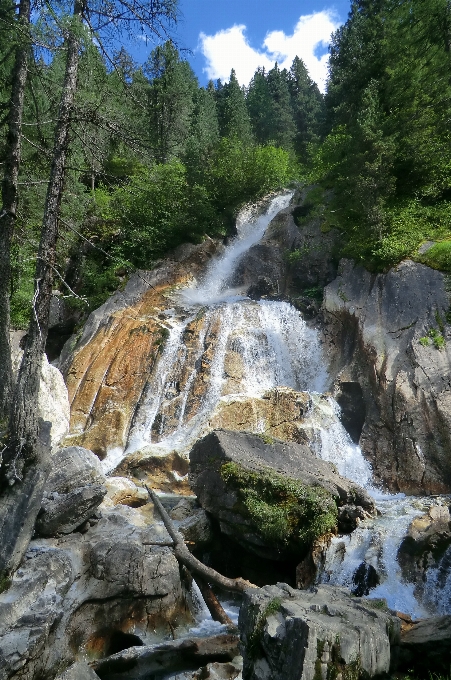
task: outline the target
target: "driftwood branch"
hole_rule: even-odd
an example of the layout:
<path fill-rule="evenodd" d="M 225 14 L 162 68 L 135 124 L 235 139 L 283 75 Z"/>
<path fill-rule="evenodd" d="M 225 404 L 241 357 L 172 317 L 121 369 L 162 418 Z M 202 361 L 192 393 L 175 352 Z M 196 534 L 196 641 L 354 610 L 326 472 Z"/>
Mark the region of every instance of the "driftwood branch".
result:
<path fill-rule="evenodd" d="M 222 589 L 229 591 L 243 593 L 248 587 L 257 587 L 242 578 L 232 579 L 223 576 L 213 569 L 209 568 L 193 556 L 185 545 L 184 539 L 180 532 L 176 530 L 174 525 L 168 514 L 162 505 L 160 500 L 154 491 L 150 488 L 146 487 L 151 499 L 158 511 L 168 532 L 174 543 L 173 549 L 176 558 L 190 570 L 209 583 L 213 583 Z"/>

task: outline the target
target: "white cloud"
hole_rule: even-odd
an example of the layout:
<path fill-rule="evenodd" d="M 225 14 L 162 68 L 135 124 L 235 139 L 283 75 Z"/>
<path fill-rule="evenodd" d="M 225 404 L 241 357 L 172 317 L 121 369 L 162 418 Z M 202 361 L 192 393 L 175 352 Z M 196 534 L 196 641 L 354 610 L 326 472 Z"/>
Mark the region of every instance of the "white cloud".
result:
<path fill-rule="evenodd" d="M 319 57 L 315 56 L 315 51 L 328 45 L 331 33 L 339 27 L 333 11 L 325 10 L 308 15 L 301 16 L 291 35 L 287 35 L 282 31 L 274 31 L 268 32 L 260 49 L 253 48 L 249 43 L 245 34 L 246 26 L 241 24 L 218 32 L 212 36 L 201 33 L 199 38 L 201 50 L 207 61 L 207 65 L 204 70 L 210 79 L 229 80 L 231 68 L 235 69 L 240 84 L 247 86 L 258 66 L 271 69 L 276 61 L 281 68 L 289 68 L 295 56 L 299 56 L 304 62 L 312 79 L 316 81 L 320 89 L 324 91 L 327 74 L 328 54 Z"/>

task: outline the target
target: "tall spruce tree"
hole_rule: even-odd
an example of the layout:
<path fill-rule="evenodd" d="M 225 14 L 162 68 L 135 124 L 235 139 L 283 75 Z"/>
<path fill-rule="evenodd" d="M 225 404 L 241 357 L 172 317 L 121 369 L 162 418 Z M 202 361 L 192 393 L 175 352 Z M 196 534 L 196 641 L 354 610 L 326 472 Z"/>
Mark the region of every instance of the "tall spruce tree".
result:
<path fill-rule="evenodd" d="M 187 61 L 181 60 L 177 48 L 168 40 L 163 46 L 159 46 L 154 49 L 144 67 L 143 71 L 150 81 L 148 100 L 149 123 L 151 134 L 151 143 L 154 149 L 155 157 L 158 162 L 165 162 L 183 153 L 189 135 L 191 123 L 191 116 L 194 105 L 194 97 L 198 87 L 197 79 Z"/>
<path fill-rule="evenodd" d="M 310 144 L 317 144 L 320 139 L 324 121 L 324 99 L 315 83 L 310 77 L 303 61 L 296 56 L 292 64 L 288 77 L 288 82 L 294 119 L 296 128 L 296 133 L 294 141 L 294 146 L 296 153 L 302 162 L 306 161 Z"/>
<path fill-rule="evenodd" d="M 217 91 L 217 101 L 220 132 L 221 136 L 237 140 L 248 146 L 252 141 L 252 136 L 251 125 L 246 105 L 245 94 L 237 79 L 235 70 L 232 69 L 229 82 L 223 85 L 219 80 Z"/>
<path fill-rule="evenodd" d="M 273 142 L 274 144 L 287 150 L 291 150 L 296 131 L 291 105 L 290 96 L 287 79 L 287 73 L 285 69 L 281 71 L 277 64 L 267 73 L 267 83 L 270 100 L 270 118 L 269 141 Z"/>

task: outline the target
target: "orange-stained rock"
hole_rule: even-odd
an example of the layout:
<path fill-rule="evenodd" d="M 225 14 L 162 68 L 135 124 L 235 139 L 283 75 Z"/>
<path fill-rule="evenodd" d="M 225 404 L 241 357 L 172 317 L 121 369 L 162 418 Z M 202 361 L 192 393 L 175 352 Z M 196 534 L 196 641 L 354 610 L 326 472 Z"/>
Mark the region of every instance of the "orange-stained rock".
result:
<path fill-rule="evenodd" d="M 173 306 L 171 295 L 176 288 L 186 285 L 204 270 L 210 258 L 218 250 L 218 243 L 208 239 L 198 246 L 190 245 L 182 246 L 174 252 L 172 261 L 164 261 L 153 272 L 137 272 L 131 278 L 124 291 L 116 293 L 100 308 L 91 314 L 80 338 L 69 356 L 62 357 L 62 369 L 65 373 L 71 407 L 70 430 L 64 445 L 78 444 L 90 449 L 103 459 L 109 451 L 124 448 L 136 406 L 145 387 L 151 377 L 161 350 L 169 333 L 170 323 L 161 312 Z"/>

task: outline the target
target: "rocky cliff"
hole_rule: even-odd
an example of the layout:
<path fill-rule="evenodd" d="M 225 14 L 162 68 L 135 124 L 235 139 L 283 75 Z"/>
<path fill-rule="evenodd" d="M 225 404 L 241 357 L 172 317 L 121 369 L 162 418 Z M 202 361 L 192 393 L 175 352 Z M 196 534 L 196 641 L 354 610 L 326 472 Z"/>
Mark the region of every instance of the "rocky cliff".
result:
<path fill-rule="evenodd" d="M 324 289 L 323 328 L 332 371 L 336 376 L 335 391 L 352 426 L 360 423 L 361 433 L 355 432 L 365 454 L 371 462 L 375 479 L 393 491 L 400 491 L 410 494 L 432 494 L 445 493 L 451 491 L 451 413 L 450 350 L 451 328 L 448 323 L 450 305 L 446 275 L 418 263 L 407 260 L 385 274 L 374 275 L 349 261 L 342 261 L 337 278 Z"/>

